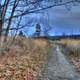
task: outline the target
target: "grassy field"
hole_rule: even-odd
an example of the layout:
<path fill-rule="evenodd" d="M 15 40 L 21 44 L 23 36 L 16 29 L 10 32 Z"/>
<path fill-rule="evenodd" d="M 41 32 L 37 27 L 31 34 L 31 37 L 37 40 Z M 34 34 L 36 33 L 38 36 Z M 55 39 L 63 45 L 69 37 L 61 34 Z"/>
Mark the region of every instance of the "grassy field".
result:
<path fill-rule="evenodd" d="M 80 72 L 80 40 L 78 39 L 62 39 L 60 40 L 53 41 L 51 42 L 63 45 L 64 48 L 67 48 L 68 52 L 68 56 L 71 61 L 75 67 L 76 71 Z"/>
<path fill-rule="evenodd" d="M 38 80 L 38 75 L 41 75 L 41 71 L 43 70 L 43 66 L 45 62 L 47 59 L 51 45 L 58 44 L 62 45 L 65 47 L 63 48 L 68 48 L 69 52 L 69 55 L 68 56 L 71 61 L 75 66 L 76 70 L 80 72 L 80 40 L 76 39 L 78 40 L 72 39 L 65 39 L 53 41 L 42 38 L 37 39 L 31 38 L 29 38 L 17 37 L 13 44 L 9 45 L 5 45 L 3 46 L 7 46 L 7 50 L 6 51 L 4 50 L 5 51 L 0 51 L 0 80 Z M 8 44 L 11 43 L 12 38 L 9 38 L 8 41 L 9 41 Z"/>
<path fill-rule="evenodd" d="M 8 50 L 6 51 L 4 51 L 0 52 L 0 80 L 37 80 L 38 74 L 39 76 L 43 68 L 43 65 L 47 57 L 48 52 L 49 48 L 49 44 L 47 40 L 45 39 L 29 39 L 18 37 L 12 45 L 8 46 Z"/>

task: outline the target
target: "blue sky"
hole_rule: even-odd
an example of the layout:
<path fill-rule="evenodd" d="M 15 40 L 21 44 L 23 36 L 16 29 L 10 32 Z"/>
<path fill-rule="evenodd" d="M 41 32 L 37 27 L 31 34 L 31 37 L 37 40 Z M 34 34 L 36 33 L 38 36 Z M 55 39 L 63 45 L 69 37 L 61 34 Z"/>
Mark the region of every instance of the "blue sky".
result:
<path fill-rule="evenodd" d="M 50 31 L 49 32 L 50 35 L 56 35 L 69 34 L 67 35 L 72 34 L 80 34 L 80 6 L 72 6 L 71 11 L 69 11 L 64 7 L 66 6 L 60 6 L 52 8 L 42 11 L 42 13 L 36 13 L 35 15 L 35 13 L 24 16 L 24 21 L 22 21 L 22 24 L 26 24 L 27 21 L 32 20 L 32 24 L 34 24 L 34 26 L 33 25 L 30 29 L 29 27 L 30 30 L 28 31 L 29 33 L 28 32 L 29 35 L 35 32 L 35 28 L 34 27 L 36 24 L 36 23 L 40 23 L 42 27 L 47 27 L 45 26 L 50 27 L 52 27 Z M 27 33 L 27 29 L 25 28 L 23 29 L 24 33 Z"/>
<path fill-rule="evenodd" d="M 72 7 L 71 11 L 67 11 L 63 5 L 62 7 L 58 7 L 50 9 L 51 12 L 49 12 L 50 16 L 50 23 L 52 27 L 53 25 L 53 28 L 50 32 L 51 35 L 53 35 L 56 34 L 54 35 L 58 34 L 59 35 L 64 33 L 67 34 L 80 34 L 80 25 L 79 27 L 80 23 L 80 6 L 78 6 Z"/>
<path fill-rule="evenodd" d="M 34 15 L 34 19 L 38 18 L 37 19 L 39 23 L 40 21 L 40 23 L 44 25 L 42 26 L 51 26 L 52 28 L 49 32 L 50 35 L 56 35 L 69 34 L 67 35 L 72 34 L 80 34 L 80 6 L 73 6 L 71 10 L 72 11 L 68 11 L 64 6 L 60 6 L 58 7 L 52 8 L 48 10 L 45 10 L 43 15 L 43 12 L 42 15 L 41 13 L 39 17 L 39 13 L 37 16 L 37 13 L 35 17 Z M 49 16 L 46 15 L 47 13 L 48 15 Z"/>

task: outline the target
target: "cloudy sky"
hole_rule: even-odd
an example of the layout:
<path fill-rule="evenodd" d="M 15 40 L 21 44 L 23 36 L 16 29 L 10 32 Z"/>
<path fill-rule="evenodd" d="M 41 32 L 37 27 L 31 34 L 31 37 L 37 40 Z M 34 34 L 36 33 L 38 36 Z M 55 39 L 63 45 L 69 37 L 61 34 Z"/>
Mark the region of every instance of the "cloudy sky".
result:
<path fill-rule="evenodd" d="M 80 23 L 80 6 L 78 6 L 72 7 L 71 11 L 67 11 L 67 8 L 66 10 L 64 6 L 61 7 L 58 7 L 50 9 L 50 13 L 49 11 L 50 17 L 50 22 L 52 27 L 53 25 L 53 29 L 50 33 L 53 35 L 54 34 L 80 34 L 80 25 L 79 27 Z M 52 34 L 52 32 L 53 32 L 53 33 Z"/>
<path fill-rule="evenodd" d="M 55 35 L 70 34 L 80 34 L 80 5 L 76 6 L 72 6 L 71 10 L 69 11 L 64 7 L 66 6 L 61 6 L 55 7 L 45 10 L 40 13 L 35 13 L 37 14 L 33 13 L 26 16 L 24 16 L 24 20 L 22 22 L 24 25 L 28 22 L 26 21 L 31 21 L 29 23 L 31 24 L 32 22 L 32 27 L 29 28 L 29 34 L 34 33 L 35 32 L 35 28 L 33 27 L 37 24 L 35 23 L 40 23 L 40 24 L 43 28 L 47 26 L 48 27 L 52 27 L 50 31 L 49 32 L 50 35 Z M 28 32 L 26 30 L 28 29 L 23 29 L 24 33 Z"/>
<path fill-rule="evenodd" d="M 47 26 L 53 27 L 52 28 L 49 32 L 50 35 L 56 35 L 69 34 L 67 35 L 72 34 L 80 34 L 80 6 L 73 6 L 69 12 L 65 7 L 66 6 L 58 6 L 60 7 L 56 7 L 43 11 L 43 13 L 41 14 L 36 13 L 38 14 L 32 14 L 32 16 L 33 17 L 29 16 L 34 19 L 33 20 L 34 23 L 39 22 L 40 23 L 42 27 Z M 33 30 L 34 32 L 34 29 Z"/>

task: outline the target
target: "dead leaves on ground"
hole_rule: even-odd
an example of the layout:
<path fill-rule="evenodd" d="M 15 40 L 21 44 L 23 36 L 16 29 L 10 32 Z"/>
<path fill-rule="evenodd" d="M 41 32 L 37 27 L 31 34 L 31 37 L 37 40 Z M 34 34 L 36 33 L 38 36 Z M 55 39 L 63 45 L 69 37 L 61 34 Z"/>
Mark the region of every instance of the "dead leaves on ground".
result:
<path fill-rule="evenodd" d="M 47 56 L 47 50 L 49 50 L 47 49 L 48 47 L 45 46 L 45 47 L 43 47 L 41 46 L 41 47 L 40 46 L 36 46 L 36 44 L 34 42 L 31 42 L 31 43 L 30 42 L 28 42 L 29 40 L 27 41 L 28 45 L 27 44 L 21 46 L 21 45 L 15 45 L 15 46 L 10 47 L 10 50 L 7 52 L 4 53 L 4 55 L 0 55 L 0 80 L 37 80 L 37 77 L 40 74 L 43 67 L 44 61 L 46 60 L 46 56 Z M 31 49 L 30 49 L 30 46 L 31 46 Z M 29 45 L 29 48 L 28 45 Z M 29 44 L 30 43 L 30 45 Z M 32 43 L 32 45 L 31 44 Z M 34 46 L 33 45 L 34 45 Z M 33 47 L 32 47 L 33 46 Z"/>
<path fill-rule="evenodd" d="M 80 55 L 79 57 L 78 53 L 71 53 L 69 56 L 71 60 L 71 61 L 75 67 L 76 71 L 80 72 Z"/>

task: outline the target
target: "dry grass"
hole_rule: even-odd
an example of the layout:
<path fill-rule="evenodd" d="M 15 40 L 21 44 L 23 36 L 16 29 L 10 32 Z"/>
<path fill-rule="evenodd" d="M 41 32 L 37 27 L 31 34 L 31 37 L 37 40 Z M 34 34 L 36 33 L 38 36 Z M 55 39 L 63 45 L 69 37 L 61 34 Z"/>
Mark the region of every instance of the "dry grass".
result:
<path fill-rule="evenodd" d="M 10 46 L 8 51 L 4 51 L 3 53 L 0 53 L 0 80 L 37 80 L 37 76 L 40 74 L 42 69 L 43 69 L 43 65 L 46 59 L 47 54 L 48 52 L 49 44 L 47 40 L 43 39 L 30 39 L 20 38 L 20 37 L 16 39 L 13 45 Z"/>
<path fill-rule="evenodd" d="M 65 48 L 66 47 L 69 51 L 69 57 L 73 64 L 74 64 L 77 71 L 80 72 L 80 40 L 78 39 L 60 39 L 62 40 L 54 41 L 56 43 L 63 44 Z"/>
<path fill-rule="evenodd" d="M 78 39 L 63 39 L 59 40 L 56 40 L 55 42 L 66 45 L 67 46 L 80 46 L 80 40 Z"/>

